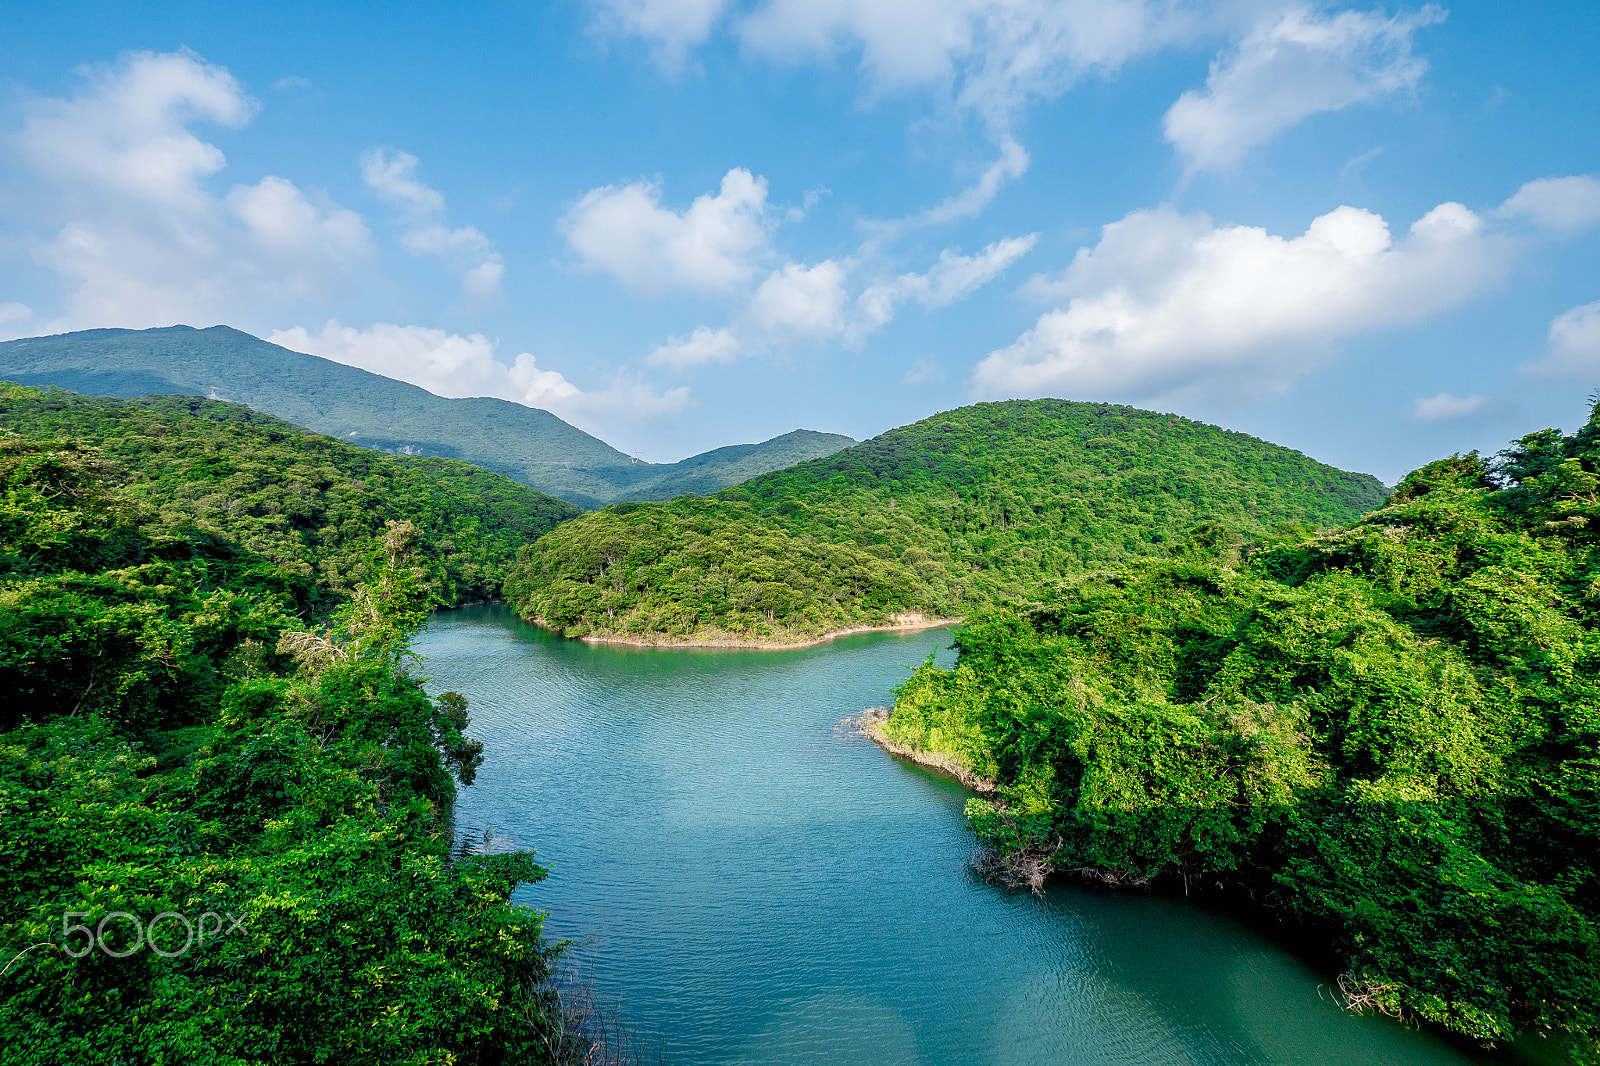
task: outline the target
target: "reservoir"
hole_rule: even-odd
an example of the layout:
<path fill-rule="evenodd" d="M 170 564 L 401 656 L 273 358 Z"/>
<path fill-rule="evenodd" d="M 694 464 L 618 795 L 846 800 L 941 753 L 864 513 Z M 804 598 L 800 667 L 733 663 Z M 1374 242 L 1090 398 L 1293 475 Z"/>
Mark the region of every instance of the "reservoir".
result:
<path fill-rule="evenodd" d="M 463 828 L 493 828 L 492 849 L 533 848 L 552 876 L 520 890 L 517 899 L 548 913 L 547 935 L 574 940 L 583 976 L 668 1063 L 992 1064 L 1265 1064 L 1438 1066 L 1482 1061 L 1427 1034 L 1339 1009 L 1323 977 L 1258 933 L 1183 900 L 1062 885 L 1038 898 L 984 884 L 967 869 L 974 842 L 961 812 L 968 794 L 958 785 L 901 762 L 838 726 L 841 718 L 892 701 L 892 688 L 931 652 L 950 662 L 950 630 L 864 634 L 805 649 L 779 652 L 593 646 L 543 633 L 497 605 L 436 614 L 416 644 L 431 692 L 462 692 L 487 751 L 475 785 L 461 790 L 456 817 Z"/>

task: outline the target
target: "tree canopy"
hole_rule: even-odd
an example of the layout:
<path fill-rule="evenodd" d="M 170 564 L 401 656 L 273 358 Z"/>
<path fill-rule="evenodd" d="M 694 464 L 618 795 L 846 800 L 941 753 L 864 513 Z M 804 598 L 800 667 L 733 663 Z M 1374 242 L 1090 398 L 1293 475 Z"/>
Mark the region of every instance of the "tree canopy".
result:
<path fill-rule="evenodd" d="M 568 1026 L 553 974 L 560 947 L 542 938 L 542 913 L 510 904 L 512 890 L 546 875 L 529 853 L 478 855 L 452 848 L 451 804 L 483 758 L 460 695 L 427 696 L 404 651 L 429 606 L 494 589 L 509 551 L 570 508 L 466 464 L 396 459 L 351 448 L 232 406 L 195 400 L 101 401 L 7 387 L 0 403 L 0 785 L 0 895 L 12 904 L 0 920 L 0 1061 L 36 1063 L 536 1063 L 582 1061 L 589 1044 Z"/>
<path fill-rule="evenodd" d="M 850 626 L 883 624 L 900 615 L 954 616 L 1009 597 L 1061 572 L 1154 554 L 1199 521 L 1215 518 L 1256 533 L 1287 523 L 1326 525 L 1348 521 L 1382 502 L 1387 492 L 1375 478 L 1333 469 L 1283 447 L 1186 419 L 1115 405 L 1044 400 L 981 404 L 935 416 L 831 455 L 762 476 L 710 496 L 610 507 L 565 524 L 523 551 L 507 583 L 507 597 L 523 615 L 567 633 L 657 638 L 806 638 Z"/>
<path fill-rule="evenodd" d="M 1577 1034 L 1579 1057 L 1600 1055 L 1600 469 L 1600 405 L 1581 431 L 1530 434 L 1489 463 L 1472 454 L 1437 461 L 1406 477 L 1386 506 L 1340 531 L 1248 539 L 1214 522 L 1169 547 L 1163 557 L 1070 576 L 1039 589 L 1026 604 L 989 610 L 960 630 L 953 670 L 926 663 L 900 688 L 886 732 L 898 744 L 945 754 L 998 789 L 967 809 L 1000 877 L 1038 884 L 1053 870 L 1113 883 L 1167 882 L 1191 891 L 1231 888 L 1267 905 L 1335 959 L 1350 1002 L 1431 1022 L 1487 1042 L 1548 1030 Z"/>

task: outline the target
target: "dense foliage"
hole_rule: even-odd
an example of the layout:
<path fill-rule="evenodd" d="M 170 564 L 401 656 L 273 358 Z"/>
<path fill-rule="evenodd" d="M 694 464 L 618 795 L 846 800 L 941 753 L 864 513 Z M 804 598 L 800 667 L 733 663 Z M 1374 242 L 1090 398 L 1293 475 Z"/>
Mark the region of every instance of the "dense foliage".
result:
<path fill-rule="evenodd" d="M 9 389 L 0 448 L 0 845 L 0 942 L 0 1063 L 482 1063 L 567 1061 L 580 1052 L 551 983 L 557 948 L 541 940 L 542 914 L 509 904 L 515 886 L 545 876 L 528 854 L 452 856 L 450 816 L 457 782 L 470 783 L 482 755 L 459 695 L 430 698 L 406 668 L 404 647 L 429 606 L 463 576 L 458 554 L 511 535 L 516 523 L 489 521 L 500 501 L 467 513 L 461 486 L 488 485 L 480 471 L 372 456 L 221 405 L 92 402 Z M 432 522 L 463 515 L 483 523 L 453 551 L 418 552 L 416 525 L 382 517 L 412 503 Z M 508 509 L 535 494 L 502 485 Z"/>
<path fill-rule="evenodd" d="M 821 459 L 765 475 L 712 496 L 645 505 L 617 505 L 564 524 L 520 555 L 506 594 L 523 614 L 568 633 L 681 638 L 754 637 L 785 640 L 912 614 L 952 616 L 1010 596 L 1065 570 L 1153 554 L 1200 520 L 1217 518 L 1258 533 L 1285 522 L 1332 524 L 1348 521 L 1382 502 L 1386 491 L 1374 478 L 1335 470 L 1288 449 L 1182 418 L 1113 405 L 1044 400 L 981 404 L 936 416 Z"/>
<path fill-rule="evenodd" d="M 0 385 L 0 433 L 35 444 L 41 457 L 60 447 L 85 457 L 92 448 L 97 479 L 116 487 L 118 500 L 141 512 L 140 529 L 158 539 L 187 529 L 221 538 L 264 558 L 297 607 L 318 615 L 363 577 L 364 555 L 388 519 L 409 519 L 422 531 L 435 602 L 441 605 L 497 597 L 514 550 L 579 512 L 575 507 L 461 461 L 391 456 L 342 443 L 235 404 L 176 396 L 127 401 Z"/>
<path fill-rule="evenodd" d="M 770 470 L 836 451 L 855 442 L 837 435 L 797 431 L 758 445 L 736 445 L 667 465 L 639 462 L 546 411 L 495 398 L 443 398 L 410 384 L 276 345 L 222 325 L 201 330 L 178 326 L 144 330 L 102 329 L 0 342 L 0 380 L 68 389 L 79 393 L 130 398 L 154 394 L 187 394 L 236 401 L 350 443 L 399 453 L 464 459 L 585 508 L 620 499 L 664 499 L 686 492 L 710 492 Z"/>
<path fill-rule="evenodd" d="M 1340 985 L 1355 1003 L 1426 1020 L 1486 1041 L 1553 1029 L 1578 1033 L 1579 1056 L 1596 1057 L 1600 1032 L 1600 405 L 1577 434 L 1533 433 L 1487 465 L 1474 454 L 1437 462 L 1407 477 L 1387 506 L 1340 532 L 1244 541 L 1215 524 L 1172 547 L 1166 557 L 1064 579 L 1025 608 L 989 612 L 961 630 L 954 669 L 925 664 L 901 688 L 886 732 L 902 745 L 943 752 L 999 786 L 995 797 L 968 804 L 974 829 L 1000 856 L 999 870 L 1034 882 L 1054 868 L 1124 884 L 1163 878 L 1186 889 L 1238 886 L 1325 942 L 1345 972 Z"/>

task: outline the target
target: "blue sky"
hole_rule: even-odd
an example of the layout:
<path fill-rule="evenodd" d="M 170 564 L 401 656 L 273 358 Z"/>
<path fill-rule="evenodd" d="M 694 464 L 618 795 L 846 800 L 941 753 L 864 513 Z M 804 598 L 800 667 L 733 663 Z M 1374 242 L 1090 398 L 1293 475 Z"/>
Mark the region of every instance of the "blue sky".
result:
<path fill-rule="evenodd" d="M 1249 1 L 577 0 L 546 5 L 14 4 L 0 37 L 0 336 L 92 327 L 222 323 L 453 395 L 498 395 L 547 408 L 634 454 L 657 461 L 805 427 L 864 436 L 978 399 L 1049 395 L 1136 403 L 1221 423 L 1390 480 L 1434 457 L 1580 421 L 1600 372 L 1600 6 L 1586 0 L 1379 7 Z"/>

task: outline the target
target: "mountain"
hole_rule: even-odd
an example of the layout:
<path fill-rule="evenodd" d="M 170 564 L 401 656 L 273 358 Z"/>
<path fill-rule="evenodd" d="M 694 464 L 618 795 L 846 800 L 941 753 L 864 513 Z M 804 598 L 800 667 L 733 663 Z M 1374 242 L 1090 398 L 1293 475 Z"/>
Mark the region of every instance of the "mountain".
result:
<path fill-rule="evenodd" d="M 276 345 L 224 325 L 203 329 L 177 326 L 145 330 L 99 329 L 0 343 L 0 379 L 35 386 L 52 385 L 78 393 L 129 398 L 152 394 L 185 394 L 235 401 L 353 444 L 396 452 L 463 459 L 585 508 L 620 499 L 665 499 L 680 491 L 715 491 L 756 474 L 836 451 L 854 442 L 844 436 L 800 431 L 760 444 L 716 450 L 669 465 L 638 461 L 543 410 L 496 398 L 447 399 L 410 384 Z"/>
<path fill-rule="evenodd" d="M 660 501 L 687 494 L 708 494 L 768 472 L 835 453 L 856 443 L 851 437 L 808 430 L 797 430 L 759 444 L 733 445 L 696 455 L 666 467 L 652 466 L 646 469 L 659 472 L 630 487 L 618 497 L 619 501 Z"/>
<path fill-rule="evenodd" d="M 1259 912 L 1333 967 L 1346 1005 L 1438 1025 L 1478 1041 L 1551 1047 L 1551 1061 L 1600 1062 L 1600 436 L 1600 403 L 1578 433 L 1530 433 L 1488 464 L 1473 453 L 1432 463 L 1404 479 L 1387 505 L 1345 529 L 1248 545 L 1219 535 L 1197 538 L 1169 556 L 1060 581 L 1035 602 L 980 615 L 962 629 L 953 670 L 926 663 L 900 688 L 883 739 L 932 762 L 931 753 L 992 785 L 993 794 L 966 807 L 995 878 L 1039 885 L 1051 870 L 1105 884 L 1144 885 L 1226 897 Z"/>
<path fill-rule="evenodd" d="M 353 447 L 235 405 L 181 396 L 134 402 L 0 386 L 0 899 L 13 901 L 0 916 L 3 943 L 40 945 L 0 972 L 0 1058 L 9 1063 L 205 1062 L 210 1063 L 572 1063 L 594 1059 L 554 980 L 562 945 L 543 938 L 541 911 L 511 903 L 513 891 L 547 874 L 526 850 L 467 855 L 454 848 L 456 787 L 470 785 L 484 756 L 462 695 L 429 693 L 406 648 L 430 605 L 484 591 L 516 545 L 574 508 L 458 460 L 400 458 Z M 63 946 L 90 937 L 106 951 Z"/>
<path fill-rule="evenodd" d="M 460 460 L 390 455 L 350 445 L 239 405 L 176 395 L 127 401 L 0 384 L 0 447 L 28 469 L 59 464 L 97 482 L 116 502 L 113 510 L 141 515 L 141 541 L 215 539 L 239 546 L 273 572 L 271 584 L 297 610 L 318 616 L 364 577 L 371 544 L 389 519 L 411 521 L 422 536 L 422 560 L 436 604 L 495 598 L 515 550 L 580 512 L 577 507 Z M 29 553 L 42 557 L 65 551 L 74 536 L 69 530 L 40 538 Z M 26 572 L 29 564 L 0 560 L 0 573 Z"/>
<path fill-rule="evenodd" d="M 1202 522 L 1222 522 L 1244 533 L 1263 533 L 1284 524 L 1322 526 L 1347 522 L 1382 503 L 1388 492 L 1374 477 L 1334 469 L 1288 449 L 1210 425 L 1119 405 L 1039 400 L 981 404 L 934 416 L 833 454 L 758 477 L 715 494 L 656 503 L 621 503 L 565 523 L 522 552 L 506 583 L 507 596 L 523 615 L 570 634 L 647 640 L 794 640 L 904 616 L 960 616 L 978 606 L 1017 597 L 1064 572 L 1158 554 Z"/>

